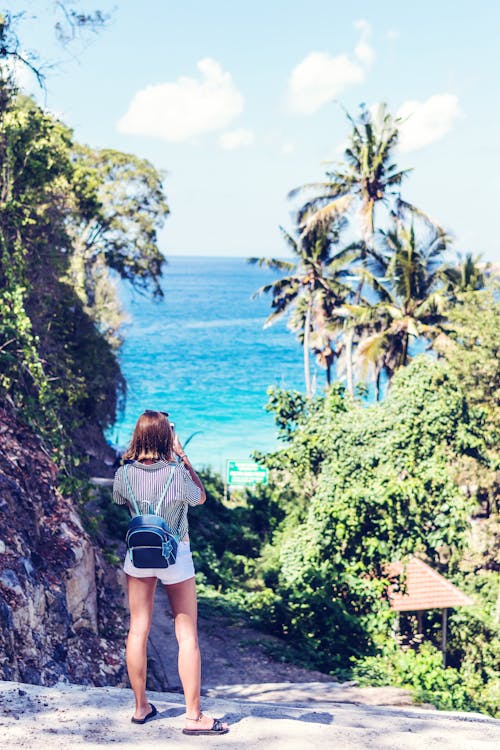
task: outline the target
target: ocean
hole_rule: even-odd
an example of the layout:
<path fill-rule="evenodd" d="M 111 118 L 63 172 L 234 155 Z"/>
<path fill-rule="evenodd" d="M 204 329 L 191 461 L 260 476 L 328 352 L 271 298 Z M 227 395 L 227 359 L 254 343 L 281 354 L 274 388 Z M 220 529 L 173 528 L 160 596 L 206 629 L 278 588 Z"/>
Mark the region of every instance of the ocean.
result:
<path fill-rule="evenodd" d="M 244 258 L 169 257 L 162 282 L 165 298 L 157 303 L 121 284 L 120 297 L 130 320 L 123 328 L 124 343 L 118 356 L 127 385 L 127 395 L 124 409 L 107 435 L 110 441 L 122 448 L 127 444 L 138 416 L 147 408 L 168 411 L 182 442 L 191 437 L 187 451 L 195 466 L 209 466 L 221 473 L 225 471 L 226 460 L 248 459 L 254 450 L 269 451 L 278 447 L 273 415 L 265 410 L 268 387 L 273 385 L 304 391 L 302 348 L 282 319 L 265 330 L 263 325 L 270 311 L 271 298 L 267 295 L 252 299 L 256 289 L 278 277 L 275 272 L 248 264 Z M 320 370 L 317 383 L 325 376 Z"/>

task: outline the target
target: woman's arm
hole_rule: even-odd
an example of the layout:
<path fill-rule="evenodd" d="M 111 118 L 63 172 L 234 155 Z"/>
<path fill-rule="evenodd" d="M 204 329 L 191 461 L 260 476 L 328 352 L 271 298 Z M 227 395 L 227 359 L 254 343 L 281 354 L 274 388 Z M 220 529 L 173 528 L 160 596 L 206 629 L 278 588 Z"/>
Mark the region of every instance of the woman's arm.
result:
<path fill-rule="evenodd" d="M 115 474 L 113 485 L 113 502 L 117 504 L 123 505 L 127 504 L 127 500 L 124 495 L 123 478 L 123 468 L 119 467 Z"/>
<path fill-rule="evenodd" d="M 200 499 L 199 504 L 205 503 L 206 499 L 206 495 L 204 487 L 183 449 L 177 434 L 175 432 L 173 447 L 174 453 L 180 458 L 190 475 L 194 483 L 200 490 Z"/>

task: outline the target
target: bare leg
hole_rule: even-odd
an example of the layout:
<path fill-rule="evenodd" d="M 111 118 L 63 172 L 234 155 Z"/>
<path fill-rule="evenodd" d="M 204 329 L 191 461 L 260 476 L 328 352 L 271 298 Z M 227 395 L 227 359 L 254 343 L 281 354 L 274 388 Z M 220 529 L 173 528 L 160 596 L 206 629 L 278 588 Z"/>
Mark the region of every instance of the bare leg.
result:
<path fill-rule="evenodd" d="M 151 625 L 157 579 L 153 577 L 143 578 L 135 578 L 127 575 L 130 616 L 130 627 L 127 641 L 126 656 L 127 667 L 130 683 L 134 693 L 136 705 L 134 715 L 135 719 L 143 719 L 152 709 L 146 699 L 147 651 L 147 641 Z"/>
<path fill-rule="evenodd" d="M 165 586 L 169 599 L 174 619 L 176 636 L 179 648 L 178 664 L 179 674 L 183 687 L 186 705 L 186 728 L 193 729 L 208 729 L 212 726 L 213 718 L 202 716 L 200 705 L 201 673 L 201 662 L 197 631 L 197 605 L 195 579 L 191 578 L 180 583 Z"/>
<path fill-rule="evenodd" d="M 195 583 L 196 579 L 192 578 L 177 584 L 165 585 L 174 618 L 175 632 L 179 647 L 178 658 L 179 675 L 182 683 L 185 697 L 187 715 L 197 718 L 200 712 L 201 666 L 201 661 L 197 633 L 197 605 Z"/>

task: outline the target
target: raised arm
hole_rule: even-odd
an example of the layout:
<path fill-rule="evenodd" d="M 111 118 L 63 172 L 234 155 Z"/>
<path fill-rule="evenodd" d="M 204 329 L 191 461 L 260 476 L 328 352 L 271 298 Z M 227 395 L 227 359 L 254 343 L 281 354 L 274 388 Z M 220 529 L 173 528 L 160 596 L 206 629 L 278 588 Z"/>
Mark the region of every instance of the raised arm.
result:
<path fill-rule="evenodd" d="M 180 458 L 190 475 L 195 484 L 200 490 L 200 499 L 199 504 L 205 503 L 206 499 L 206 493 L 203 485 L 201 481 L 189 460 L 189 459 L 183 449 L 177 434 L 175 432 L 173 447 L 174 453 Z"/>

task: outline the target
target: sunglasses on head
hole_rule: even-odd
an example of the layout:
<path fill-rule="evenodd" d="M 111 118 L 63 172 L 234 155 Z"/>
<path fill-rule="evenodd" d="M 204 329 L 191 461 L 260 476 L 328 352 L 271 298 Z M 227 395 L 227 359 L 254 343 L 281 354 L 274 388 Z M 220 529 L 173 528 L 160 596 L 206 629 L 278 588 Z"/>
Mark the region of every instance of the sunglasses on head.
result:
<path fill-rule="evenodd" d="M 145 415 L 151 415 L 159 413 L 163 415 L 168 418 L 169 417 L 169 413 L 164 411 L 150 410 L 146 410 L 142 413 Z"/>

